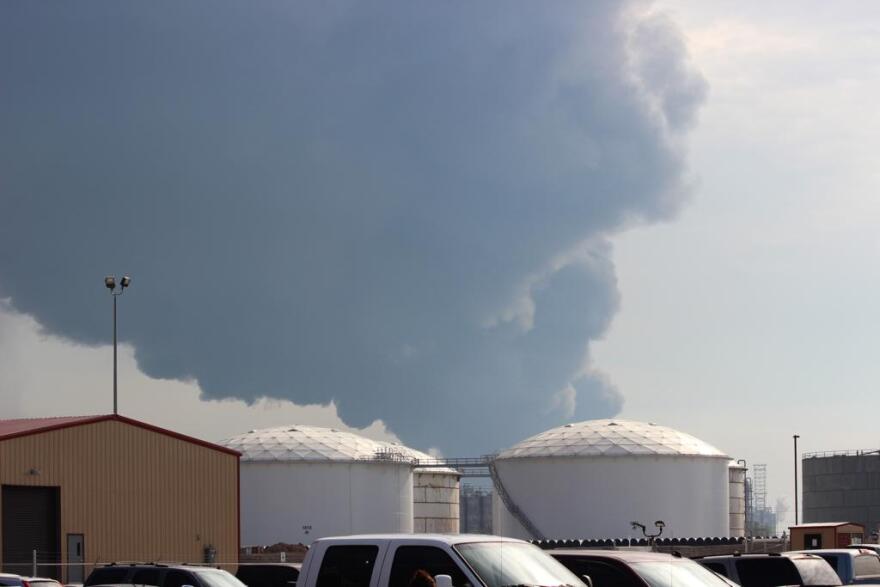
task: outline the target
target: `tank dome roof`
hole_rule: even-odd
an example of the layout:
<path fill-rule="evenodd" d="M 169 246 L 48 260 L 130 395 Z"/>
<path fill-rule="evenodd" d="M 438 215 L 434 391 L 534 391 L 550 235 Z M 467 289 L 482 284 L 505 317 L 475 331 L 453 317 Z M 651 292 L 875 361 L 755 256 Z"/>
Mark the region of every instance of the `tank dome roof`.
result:
<path fill-rule="evenodd" d="M 723 452 L 701 440 L 675 429 L 650 423 L 618 419 L 603 419 L 567 424 L 544 432 L 527 439 L 500 453 L 497 458 L 502 459 L 537 457 L 557 457 L 651 455 L 695 456 L 730 459 Z"/>
<path fill-rule="evenodd" d="M 242 461 L 337 461 L 341 462 L 364 461 L 395 461 L 415 464 L 420 460 L 432 460 L 430 455 L 397 443 L 377 441 L 352 433 L 332 428 L 298 425 L 284 426 L 254 430 L 220 441 L 221 445 L 240 452 Z"/>

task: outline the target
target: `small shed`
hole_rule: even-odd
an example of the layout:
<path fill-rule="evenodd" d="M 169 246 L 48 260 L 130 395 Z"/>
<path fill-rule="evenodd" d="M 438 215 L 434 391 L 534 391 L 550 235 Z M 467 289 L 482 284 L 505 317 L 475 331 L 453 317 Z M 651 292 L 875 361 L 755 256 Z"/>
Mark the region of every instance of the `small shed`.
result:
<path fill-rule="evenodd" d="M 865 526 L 854 522 L 818 522 L 790 526 L 791 550 L 799 550 L 846 547 L 852 544 L 861 544 L 864 540 Z"/>

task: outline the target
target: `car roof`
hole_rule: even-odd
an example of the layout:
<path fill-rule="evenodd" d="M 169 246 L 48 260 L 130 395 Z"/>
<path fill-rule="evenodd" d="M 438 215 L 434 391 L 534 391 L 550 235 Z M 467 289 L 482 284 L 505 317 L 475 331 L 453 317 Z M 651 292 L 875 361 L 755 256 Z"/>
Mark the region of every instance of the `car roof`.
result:
<path fill-rule="evenodd" d="M 732 559 L 749 558 L 768 558 L 772 555 L 768 553 L 746 553 L 744 554 L 736 554 L 714 555 L 702 557 L 696 560 L 704 561 Z M 773 558 L 777 558 L 775 554 Z"/>
<path fill-rule="evenodd" d="M 814 554 L 818 555 L 825 554 L 837 554 L 851 556 L 857 556 L 858 552 L 856 548 L 838 548 L 834 549 L 815 549 L 795 551 L 790 551 L 792 552 L 802 554 Z M 877 554 L 869 549 L 863 549 L 866 554 Z"/>
<path fill-rule="evenodd" d="M 328 541 L 343 543 L 353 543 L 368 540 L 391 540 L 421 542 L 439 542 L 451 545 L 464 543 L 483 542 L 527 543 L 522 540 L 494 535 L 476 534 L 395 534 L 372 534 L 326 537 L 315 540 L 315 544 Z"/>
<path fill-rule="evenodd" d="M 303 563 L 299 562 L 273 562 L 269 561 L 265 562 L 261 561 L 256 561 L 252 562 L 238 562 L 238 568 L 247 567 L 264 567 L 268 566 L 273 567 L 284 567 L 300 569 Z"/>
<path fill-rule="evenodd" d="M 818 554 L 810 552 L 806 552 L 789 551 L 780 554 L 784 557 L 792 559 L 812 559 L 821 558 Z"/>
<path fill-rule="evenodd" d="M 100 567 L 96 567 L 93 572 L 104 569 L 171 569 L 191 571 L 212 570 L 223 570 L 209 565 L 203 565 L 195 563 L 181 563 L 177 562 L 173 563 L 157 562 L 133 562 L 131 563 L 111 563 Z"/>
<path fill-rule="evenodd" d="M 682 558 L 671 554 L 647 551 L 631 550 L 613 550 L 564 548 L 544 551 L 554 556 L 590 556 L 600 558 L 610 558 L 626 562 L 660 561 L 683 560 Z"/>

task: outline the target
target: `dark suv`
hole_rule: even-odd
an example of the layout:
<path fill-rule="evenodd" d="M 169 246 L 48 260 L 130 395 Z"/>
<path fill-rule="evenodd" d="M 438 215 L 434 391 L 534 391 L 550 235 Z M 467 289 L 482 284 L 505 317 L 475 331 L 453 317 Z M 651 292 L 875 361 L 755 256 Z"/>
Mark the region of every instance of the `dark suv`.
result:
<path fill-rule="evenodd" d="M 713 571 L 738 583 L 744 587 L 774 587 L 789 585 L 828 587 L 841 585 L 841 581 L 830 565 L 821 557 L 809 554 L 787 553 L 783 555 L 773 554 L 743 554 L 712 556 L 696 559 L 699 563 Z"/>
<path fill-rule="evenodd" d="M 191 565 L 136 564 L 112 564 L 94 569 L 87 578 L 84 587 L 103 585 L 116 585 L 123 584 L 146 585 L 158 587 L 246 587 L 243 583 L 226 571 L 214 568 Z"/>
<path fill-rule="evenodd" d="M 596 587 L 729 587 L 729 583 L 691 560 L 670 554 L 639 551 L 571 549 L 556 549 L 546 551 L 580 578 L 590 577 L 586 584 Z"/>

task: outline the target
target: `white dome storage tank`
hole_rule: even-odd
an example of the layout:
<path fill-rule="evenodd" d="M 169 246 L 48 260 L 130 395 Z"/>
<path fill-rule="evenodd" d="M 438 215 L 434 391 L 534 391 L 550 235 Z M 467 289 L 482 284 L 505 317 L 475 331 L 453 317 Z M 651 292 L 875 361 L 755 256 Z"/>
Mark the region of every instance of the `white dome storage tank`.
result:
<path fill-rule="evenodd" d="M 271 545 L 279 542 L 308 544 L 323 536 L 364 533 L 413 532 L 413 458 L 393 445 L 375 441 L 350 433 L 328 428 L 295 425 L 251 431 L 225 440 L 221 444 L 242 453 L 240 469 L 241 539 L 243 545 Z"/>
<path fill-rule="evenodd" d="M 664 537 L 702 537 L 727 535 L 729 531 L 729 457 L 714 447 L 688 434 L 651 423 L 613 419 L 588 421 L 564 425 L 529 438 L 500 453 L 494 461 L 496 489 L 493 510 L 495 533 L 523 538 L 542 537 L 550 539 L 586 538 L 642 538 L 641 531 L 632 531 L 630 521 L 646 524 L 649 532 L 655 531 L 654 521 L 665 521 Z M 518 516 L 512 514 L 508 506 L 521 512 Z M 530 524 L 534 532 L 525 529 Z"/>

